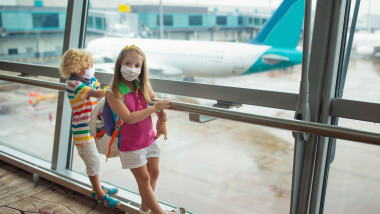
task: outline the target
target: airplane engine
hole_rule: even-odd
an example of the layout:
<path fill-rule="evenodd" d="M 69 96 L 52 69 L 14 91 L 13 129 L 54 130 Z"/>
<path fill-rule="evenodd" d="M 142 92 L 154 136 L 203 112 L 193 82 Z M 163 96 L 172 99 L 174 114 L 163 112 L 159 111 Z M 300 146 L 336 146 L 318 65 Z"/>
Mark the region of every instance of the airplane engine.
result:
<path fill-rule="evenodd" d="M 374 47 L 364 46 L 358 46 L 356 50 L 357 53 L 363 55 L 374 55 L 375 51 Z"/>

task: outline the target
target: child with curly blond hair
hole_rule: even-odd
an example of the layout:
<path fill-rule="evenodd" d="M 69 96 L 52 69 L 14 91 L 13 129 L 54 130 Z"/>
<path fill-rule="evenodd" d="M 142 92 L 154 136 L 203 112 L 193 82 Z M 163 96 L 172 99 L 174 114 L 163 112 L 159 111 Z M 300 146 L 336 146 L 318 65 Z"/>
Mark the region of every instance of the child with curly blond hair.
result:
<path fill-rule="evenodd" d="M 100 89 L 100 84 L 94 76 L 95 70 L 93 67 L 93 59 L 91 53 L 80 49 L 70 49 L 64 53 L 61 63 L 59 67 L 60 73 L 63 78 L 68 79 L 66 90 L 72 110 L 72 127 L 73 141 L 78 151 L 79 155 L 86 165 L 86 172 L 93 187 L 92 196 L 98 203 L 107 207 L 116 207 L 120 205 L 121 202 L 109 196 L 117 193 L 119 189 L 115 188 L 107 188 L 101 185 L 99 173 L 100 171 L 100 157 L 95 144 L 94 138 L 90 135 L 89 124 L 92 109 L 94 108 L 100 98 L 104 97 L 104 90 Z"/>

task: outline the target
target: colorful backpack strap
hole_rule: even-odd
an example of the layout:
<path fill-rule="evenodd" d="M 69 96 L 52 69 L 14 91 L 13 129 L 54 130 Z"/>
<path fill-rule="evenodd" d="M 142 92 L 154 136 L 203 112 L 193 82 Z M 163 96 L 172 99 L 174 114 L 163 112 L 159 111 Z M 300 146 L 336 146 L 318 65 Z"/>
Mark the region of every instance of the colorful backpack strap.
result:
<path fill-rule="evenodd" d="M 105 134 L 105 129 L 103 128 L 99 133 L 98 131 L 94 137 L 96 139 L 97 139 Z M 99 119 L 102 115 L 102 111 L 100 112 L 99 113 L 97 116 Z"/>
<path fill-rule="evenodd" d="M 97 139 L 105 134 L 105 129 L 103 129 L 95 135 L 94 138 Z"/>
<path fill-rule="evenodd" d="M 107 159 L 106 157 L 106 162 L 108 161 L 108 157 L 109 157 L 111 151 L 111 147 L 114 142 L 114 138 L 115 140 L 116 136 L 117 138 L 120 130 L 120 128 L 123 122 L 119 119 L 118 118 L 117 123 L 115 126 L 115 129 L 112 135 L 108 150 Z"/>
<path fill-rule="evenodd" d="M 119 136 L 119 132 L 122 124 L 123 124 L 123 120 L 122 122 L 118 116 L 117 119 L 114 130 L 112 135 L 110 145 L 109 143 L 108 153 L 106 159 L 106 163 L 107 161 L 111 151 L 111 147 L 114 142 L 115 138 Z M 122 99 L 123 97 L 123 101 L 125 104 L 125 98 L 123 94 Z M 111 110 L 112 112 L 112 109 Z"/>

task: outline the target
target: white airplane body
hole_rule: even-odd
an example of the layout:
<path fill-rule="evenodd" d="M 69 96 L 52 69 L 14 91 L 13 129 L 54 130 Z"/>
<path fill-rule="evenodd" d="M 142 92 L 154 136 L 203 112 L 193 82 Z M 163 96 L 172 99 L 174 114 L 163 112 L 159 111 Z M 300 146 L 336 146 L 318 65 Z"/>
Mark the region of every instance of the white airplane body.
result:
<path fill-rule="evenodd" d="M 358 32 L 354 34 L 353 47 L 353 49 L 357 51 L 355 52 L 361 55 L 367 55 L 372 56 L 380 52 L 380 33 L 378 32 L 374 33 Z"/>
<path fill-rule="evenodd" d="M 143 50 L 147 59 L 147 67 L 151 70 L 162 71 L 161 75 L 172 76 L 185 74 L 188 76 L 227 76 L 243 74 L 254 62 L 258 60 L 261 55 L 271 46 L 260 45 L 256 45 L 241 43 L 219 42 L 195 41 L 171 40 L 141 39 L 129 38 L 131 39 L 119 38 L 102 38 L 97 40 L 97 44 L 102 44 L 107 49 L 108 53 L 103 52 L 103 56 L 106 55 L 115 61 L 120 50 L 127 45 L 134 44 Z M 104 50 L 97 45 L 93 49 Z M 92 52 L 92 48 L 89 44 L 88 49 Z M 94 58 L 100 57 L 94 53 Z M 114 46 L 114 50 L 110 49 Z"/>
<path fill-rule="evenodd" d="M 222 77 L 247 74 L 274 69 L 283 68 L 299 64 L 302 62 L 302 52 L 296 48 L 299 39 L 303 21 L 304 5 L 304 0 L 285 0 L 283 2 L 256 37 L 247 43 L 181 40 L 140 39 L 138 38 L 101 38 L 90 41 L 87 45 L 87 50 L 93 54 L 95 64 L 95 68 L 101 69 L 101 65 L 107 67 L 109 71 L 113 64 L 106 65 L 102 64 L 97 65 L 96 62 L 110 62 L 114 63 L 121 49 L 128 45 L 135 45 L 144 51 L 147 59 L 147 67 L 151 75 L 157 77 L 183 76 L 188 77 L 198 76 L 209 77 Z"/>

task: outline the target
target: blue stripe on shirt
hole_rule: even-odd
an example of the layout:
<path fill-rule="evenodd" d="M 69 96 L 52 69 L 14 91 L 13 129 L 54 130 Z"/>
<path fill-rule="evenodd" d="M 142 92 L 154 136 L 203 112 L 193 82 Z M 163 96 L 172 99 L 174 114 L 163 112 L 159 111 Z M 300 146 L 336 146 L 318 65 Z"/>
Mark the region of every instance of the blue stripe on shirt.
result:
<path fill-rule="evenodd" d="M 84 123 L 82 124 L 72 125 L 72 128 L 79 128 L 88 126 L 88 123 Z"/>

